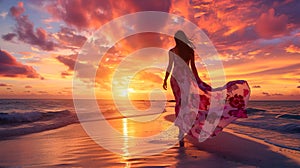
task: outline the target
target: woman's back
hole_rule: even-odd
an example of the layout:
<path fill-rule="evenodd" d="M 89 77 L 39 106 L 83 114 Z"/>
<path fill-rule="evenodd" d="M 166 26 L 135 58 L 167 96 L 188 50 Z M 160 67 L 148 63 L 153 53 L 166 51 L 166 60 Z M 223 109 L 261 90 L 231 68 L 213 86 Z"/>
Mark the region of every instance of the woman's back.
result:
<path fill-rule="evenodd" d="M 170 50 L 175 56 L 179 56 L 182 60 L 188 64 L 189 64 L 190 61 L 194 54 L 193 48 L 192 50 L 190 47 L 184 47 L 176 45 L 175 47 Z"/>

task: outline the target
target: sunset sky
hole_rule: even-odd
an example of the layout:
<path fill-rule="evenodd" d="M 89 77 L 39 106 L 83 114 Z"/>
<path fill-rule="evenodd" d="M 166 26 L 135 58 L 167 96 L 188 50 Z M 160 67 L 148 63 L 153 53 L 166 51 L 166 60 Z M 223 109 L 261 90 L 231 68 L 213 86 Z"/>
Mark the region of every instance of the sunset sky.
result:
<path fill-rule="evenodd" d="M 120 0 L 29 0 L 25 1 L 5 0 L 0 0 L 0 15 L 1 33 L 0 44 L 1 49 L 0 58 L 0 98 L 72 98 L 72 82 L 74 67 L 79 51 L 89 37 L 104 24 L 116 18 L 124 15 L 142 11 L 160 11 L 178 15 L 184 17 L 200 27 L 210 39 L 216 48 L 223 63 L 227 81 L 240 79 L 247 80 L 252 90 L 251 100 L 300 100 L 300 0 L 255 0 L 251 1 L 235 0 Z M 98 68 L 95 88 L 98 98 L 110 98 L 112 78 L 116 68 L 127 55 L 145 47 L 156 47 L 168 50 L 174 45 L 172 37 L 154 33 L 144 33 L 131 36 L 118 42 L 103 58 Z M 167 63 L 168 54 L 161 52 L 150 54 L 137 54 L 140 61 L 136 61 L 137 66 L 142 66 L 141 61 L 149 62 L 155 60 L 161 61 L 161 69 L 150 69 L 141 71 L 135 75 L 127 90 L 119 91 L 120 95 L 129 93 L 136 99 L 144 99 L 150 89 L 161 88 Z M 197 63 L 200 77 L 206 82 L 210 80 L 200 59 Z M 169 86 L 167 97 L 172 99 L 172 94 Z"/>

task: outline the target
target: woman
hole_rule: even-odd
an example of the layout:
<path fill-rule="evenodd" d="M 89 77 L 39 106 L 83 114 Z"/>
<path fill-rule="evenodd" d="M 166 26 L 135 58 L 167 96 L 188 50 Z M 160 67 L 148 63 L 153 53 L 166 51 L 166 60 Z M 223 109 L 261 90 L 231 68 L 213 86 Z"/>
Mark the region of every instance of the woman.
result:
<path fill-rule="evenodd" d="M 175 117 L 176 115 L 175 125 L 179 127 L 179 142 L 181 147 L 185 146 L 183 138 L 185 133 L 187 133 L 200 141 L 201 138 L 206 139 L 205 135 L 211 137 L 215 135 L 231 122 L 238 118 L 245 118 L 247 117 L 245 108 L 249 98 L 250 90 L 246 81 L 238 80 L 240 81 L 231 81 L 224 86 L 217 89 L 213 89 L 207 84 L 200 79 L 195 64 L 194 47 L 183 31 L 180 30 L 176 32 L 174 39 L 175 39 L 176 46 L 169 51 L 169 62 L 165 76 L 163 86 L 166 91 L 167 87 L 167 80 L 172 69 L 172 75 L 170 81 L 172 90 L 176 101 L 175 110 Z M 221 100 L 223 97 L 215 98 L 218 101 L 225 101 L 224 107 L 220 107 L 222 116 L 218 117 L 218 113 L 211 112 L 213 113 L 208 114 L 212 90 L 215 90 L 212 92 L 227 92 L 226 100 Z M 206 121 L 216 125 L 214 131 L 209 131 L 202 129 Z M 192 93 L 195 85 L 195 80 L 198 91 L 199 97 L 191 98 Z M 194 113 L 192 105 L 187 101 L 193 101 L 193 99 L 198 100 L 196 105 L 197 110 Z M 220 117 L 220 121 L 216 119 Z"/>

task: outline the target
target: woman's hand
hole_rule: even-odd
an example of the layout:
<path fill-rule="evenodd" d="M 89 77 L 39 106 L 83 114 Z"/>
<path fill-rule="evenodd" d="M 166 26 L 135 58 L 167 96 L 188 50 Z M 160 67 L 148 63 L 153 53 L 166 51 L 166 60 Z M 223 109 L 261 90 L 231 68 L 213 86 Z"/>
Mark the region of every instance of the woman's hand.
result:
<path fill-rule="evenodd" d="M 201 80 L 200 81 L 200 77 L 198 81 L 197 79 L 198 86 L 201 90 L 207 94 L 208 94 L 208 91 L 212 91 L 212 87 Z"/>
<path fill-rule="evenodd" d="M 167 89 L 167 84 L 166 80 L 164 80 L 163 87 L 166 91 Z"/>

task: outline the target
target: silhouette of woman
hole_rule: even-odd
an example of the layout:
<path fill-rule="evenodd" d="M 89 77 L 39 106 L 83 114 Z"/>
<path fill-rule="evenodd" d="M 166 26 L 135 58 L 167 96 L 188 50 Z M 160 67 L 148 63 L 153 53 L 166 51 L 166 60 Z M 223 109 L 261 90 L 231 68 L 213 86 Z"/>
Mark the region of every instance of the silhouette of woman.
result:
<path fill-rule="evenodd" d="M 172 69 L 172 75 L 170 81 L 172 90 L 176 101 L 175 110 L 175 117 L 176 115 L 175 125 L 179 127 L 179 135 L 178 135 L 180 147 L 184 147 L 184 134 L 187 133 L 201 142 L 200 138 L 207 139 L 204 137 L 210 137 L 214 136 L 221 131 L 226 126 L 237 118 L 246 118 L 247 116 L 245 108 L 250 95 L 250 89 L 246 81 L 240 80 L 228 82 L 225 86 L 216 89 L 212 89 L 212 87 L 201 80 L 198 74 L 195 64 L 194 47 L 193 43 L 189 41 L 187 37 L 183 31 L 180 30 L 175 33 L 174 39 L 176 44 L 174 48 L 170 49 L 169 54 L 169 61 L 163 84 L 163 88 L 167 91 L 167 80 Z M 208 114 L 212 92 L 225 92 L 226 93 L 226 99 L 222 100 L 222 96 L 214 99 L 220 99 L 216 101 L 223 101 L 225 102 L 224 107 L 221 107 L 223 113 L 219 120 L 217 120 L 219 114 L 214 112 L 209 115 Z M 196 79 L 199 97 L 198 100 L 200 100 L 199 104 L 196 104 L 197 109 L 196 114 L 189 109 L 182 107 L 188 105 L 183 94 L 187 94 L 192 90 L 189 88 L 193 86 L 193 79 Z M 215 129 L 212 131 L 204 130 L 203 126 L 206 119 L 211 125 L 215 124 Z M 192 71 L 193 77 L 189 77 L 190 71 Z"/>

